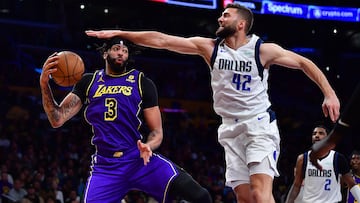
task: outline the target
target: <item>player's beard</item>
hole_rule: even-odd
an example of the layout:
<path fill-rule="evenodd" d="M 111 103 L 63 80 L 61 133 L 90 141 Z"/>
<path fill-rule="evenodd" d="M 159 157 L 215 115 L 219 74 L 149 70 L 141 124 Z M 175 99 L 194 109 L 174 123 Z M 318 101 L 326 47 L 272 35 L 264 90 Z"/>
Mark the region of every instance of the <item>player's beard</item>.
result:
<path fill-rule="evenodd" d="M 215 33 L 217 37 L 224 38 L 228 37 L 234 34 L 235 32 L 236 34 L 236 26 L 234 25 L 229 25 L 231 26 L 219 27 L 216 32 L 217 33 Z"/>
<path fill-rule="evenodd" d="M 113 73 L 115 73 L 120 74 L 125 72 L 126 70 L 127 60 L 125 61 L 121 64 L 120 64 L 116 62 L 116 58 L 113 58 L 108 55 L 106 58 L 107 62 L 109 65 L 109 67 Z"/>

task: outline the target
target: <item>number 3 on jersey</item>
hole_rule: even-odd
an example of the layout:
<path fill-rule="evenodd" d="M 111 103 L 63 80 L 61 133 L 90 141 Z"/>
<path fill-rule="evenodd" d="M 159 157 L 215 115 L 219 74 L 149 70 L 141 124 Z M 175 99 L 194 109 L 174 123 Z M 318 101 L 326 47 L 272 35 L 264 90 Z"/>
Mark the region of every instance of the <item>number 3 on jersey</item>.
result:
<path fill-rule="evenodd" d="M 233 77 L 232 82 L 233 83 L 236 85 L 236 89 L 242 91 L 250 91 L 250 87 L 248 87 L 248 83 L 252 82 L 251 81 L 251 75 L 243 75 L 235 73 Z"/>
<path fill-rule="evenodd" d="M 114 98 L 106 98 L 105 101 L 105 106 L 107 107 L 107 111 L 105 112 L 104 113 L 104 120 L 107 121 L 114 121 L 117 117 L 117 100 Z"/>

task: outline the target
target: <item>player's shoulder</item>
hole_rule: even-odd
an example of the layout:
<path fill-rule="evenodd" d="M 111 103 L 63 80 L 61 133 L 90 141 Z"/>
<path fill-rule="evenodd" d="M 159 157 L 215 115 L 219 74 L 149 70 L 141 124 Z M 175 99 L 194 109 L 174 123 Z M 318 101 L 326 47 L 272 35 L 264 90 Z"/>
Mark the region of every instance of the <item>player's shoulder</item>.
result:
<path fill-rule="evenodd" d="M 84 73 L 83 76 L 84 77 L 92 77 L 94 74 L 94 72 L 86 72 L 88 73 Z"/>
<path fill-rule="evenodd" d="M 262 43 L 261 44 L 260 49 L 263 51 L 270 51 L 283 50 L 283 48 L 278 44 L 274 42 L 264 42 Z"/>
<path fill-rule="evenodd" d="M 342 153 L 337 151 L 334 151 L 334 155 L 340 158 L 340 159 L 347 160 L 346 156 Z"/>
<path fill-rule="evenodd" d="M 297 162 L 303 162 L 304 158 L 306 155 L 306 153 L 302 153 L 298 155 L 297 158 Z"/>
<path fill-rule="evenodd" d="M 84 73 L 81 80 L 88 81 L 92 79 L 95 73 L 93 72 L 86 72 L 88 73 Z"/>

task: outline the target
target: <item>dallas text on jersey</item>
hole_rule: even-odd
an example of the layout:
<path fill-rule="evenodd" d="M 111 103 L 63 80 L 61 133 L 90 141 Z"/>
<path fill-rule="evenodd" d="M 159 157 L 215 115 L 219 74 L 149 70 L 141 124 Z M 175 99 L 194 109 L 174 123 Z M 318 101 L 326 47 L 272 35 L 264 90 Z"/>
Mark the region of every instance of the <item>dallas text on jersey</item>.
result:
<path fill-rule="evenodd" d="M 322 177 L 331 177 L 332 170 L 324 170 L 312 169 L 308 169 L 308 174 L 309 176 Z"/>
<path fill-rule="evenodd" d="M 219 59 L 219 70 L 232 70 L 242 72 L 249 72 L 251 71 L 251 67 L 252 65 L 251 61 L 243 61 L 233 60 L 223 59 Z"/>

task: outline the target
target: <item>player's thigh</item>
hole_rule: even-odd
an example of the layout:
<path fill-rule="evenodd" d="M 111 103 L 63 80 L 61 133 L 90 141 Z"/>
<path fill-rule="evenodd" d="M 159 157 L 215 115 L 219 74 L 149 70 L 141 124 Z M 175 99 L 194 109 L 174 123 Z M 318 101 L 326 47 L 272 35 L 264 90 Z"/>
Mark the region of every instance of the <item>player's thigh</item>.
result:
<path fill-rule="evenodd" d="M 120 201 L 126 194 L 129 189 L 128 185 L 127 185 L 125 180 L 121 181 L 121 179 L 119 176 L 117 177 L 112 174 L 108 173 L 95 173 L 93 172 L 89 178 L 87 184 L 84 197 L 84 202 L 89 203 L 95 203 L 99 202 L 106 203 L 116 203 Z"/>
<path fill-rule="evenodd" d="M 131 185 L 149 194 L 157 200 L 157 201 L 162 202 L 164 201 L 164 197 L 166 197 L 168 192 L 168 187 L 173 179 L 178 175 L 178 170 L 175 164 L 166 158 L 161 155 L 157 154 L 153 154 L 148 164 L 138 169 L 138 171 L 133 173 L 131 180 Z"/>
<path fill-rule="evenodd" d="M 250 182 L 251 186 L 250 186 L 253 190 L 257 189 L 265 194 L 265 193 L 270 194 L 272 194 L 272 192 L 273 178 L 268 175 L 264 174 L 255 174 L 250 176 Z"/>
<path fill-rule="evenodd" d="M 272 199 L 272 192 L 274 175 L 276 174 L 276 166 L 274 166 L 275 163 L 272 164 L 270 156 L 264 158 L 261 162 L 257 163 L 253 163 L 249 164 L 250 174 L 250 186 L 255 196 L 257 195 L 262 197 L 263 198 L 268 200 Z"/>

